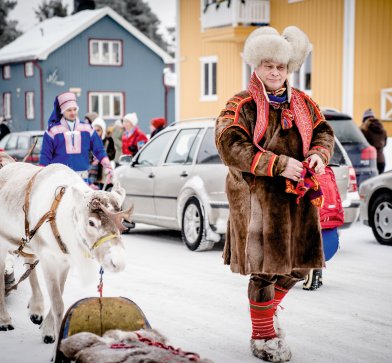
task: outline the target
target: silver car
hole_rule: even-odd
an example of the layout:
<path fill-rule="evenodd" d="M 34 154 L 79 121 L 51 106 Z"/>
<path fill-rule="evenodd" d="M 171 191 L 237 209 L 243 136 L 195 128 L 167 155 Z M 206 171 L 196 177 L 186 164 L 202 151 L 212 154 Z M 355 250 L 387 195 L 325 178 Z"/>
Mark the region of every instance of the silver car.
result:
<path fill-rule="evenodd" d="M 214 119 L 209 119 L 183 121 L 170 126 L 163 130 L 147 143 L 131 161 L 115 169 L 115 176 L 126 190 L 125 208 L 134 203 L 133 222 L 150 224 L 181 231 L 183 241 L 190 250 L 197 251 L 210 249 L 215 243 L 220 241 L 225 233 L 229 212 L 227 197 L 225 191 L 225 181 L 228 170 L 222 163 L 216 149 L 214 141 Z M 359 197 L 356 190 L 355 175 L 348 157 L 342 146 L 337 141 L 335 151 L 331 161 L 343 202 L 345 211 L 345 225 L 349 225 L 357 219 L 359 212 Z M 353 175 L 350 180 L 350 169 Z"/>
<path fill-rule="evenodd" d="M 392 245 L 392 170 L 369 179 L 365 181 L 361 184 L 359 193 L 361 198 L 360 217 L 363 223 L 371 227 L 375 237 L 380 244 Z"/>

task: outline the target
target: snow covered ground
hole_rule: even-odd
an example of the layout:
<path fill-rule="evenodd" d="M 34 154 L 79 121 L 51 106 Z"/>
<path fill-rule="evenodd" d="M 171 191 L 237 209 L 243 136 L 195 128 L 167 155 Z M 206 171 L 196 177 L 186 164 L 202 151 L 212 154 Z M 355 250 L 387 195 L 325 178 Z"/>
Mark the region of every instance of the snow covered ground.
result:
<path fill-rule="evenodd" d="M 125 271 L 117 275 L 106 273 L 104 277 L 104 296 L 125 296 L 136 302 L 143 310 L 151 325 L 169 338 L 170 344 L 188 351 L 193 351 L 218 363 L 261 362 L 250 354 L 249 348 L 250 324 L 247 299 L 247 277 L 232 274 L 227 266 L 222 265 L 220 248 L 201 253 L 190 252 L 182 244 L 178 233 L 141 225 L 130 235 L 125 236 L 127 247 L 128 265 Z M 378 245 L 369 228 L 358 223 L 351 228 L 342 232 L 340 249 L 324 271 L 324 287 L 312 292 L 302 290 L 299 283 L 284 300 L 281 321 L 287 333 L 287 339 L 293 351 L 292 363 L 329 363 L 333 362 L 356 363 L 390 362 L 391 353 L 392 309 L 391 271 L 392 247 Z M 49 362 L 53 346 L 41 343 L 39 327 L 29 321 L 26 307 L 29 297 L 29 286 L 27 282 L 21 285 L 18 291 L 7 298 L 7 305 L 14 322 L 15 330 L 0 333 L 0 361 L 6 363 Z M 64 295 L 66 308 L 83 297 L 97 296 L 96 286 L 99 277 L 97 268 L 96 282 L 86 287 L 81 286 L 77 275 L 73 271 L 67 282 Z"/>
<path fill-rule="evenodd" d="M 117 275 L 104 273 L 104 296 L 125 296 L 136 302 L 142 309 L 151 325 L 169 338 L 169 344 L 187 351 L 193 351 L 218 363 L 261 362 L 250 354 L 249 348 L 250 326 L 247 297 L 248 278 L 231 273 L 227 266 L 222 265 L 221 246 L 211 251 L 200 253 L 191 252 L 184 247 L 177 232 L 140 225 L 129 236 L 124 236 L 127 247 L 128 265 L 125 271 Z M 324 286 L 315 292 L 304 291 L 298 283 L 283 302 L 284 311 L 279 315 L 293 353 L 292 363 L 384 363 L 391 361 L 392 315 L 392 268 L 392 247 L 378 245 L 370 229 L 359 222 L 341 233 L 341 247 L 336 256 L 328 263 L 323 275 Z M 41 344 L 39 327 L 30 322 L 26 308 L 30 292 L 29 283 L 23 282 L 19 289 L 7 298 L 7 305 L 14 322 L 15 330 L 6 332 L 0 331 L 0 363 L 41 363 L 50 361 L 53 345 Z M 83 297 L 98 296 L 96 289 L 99 277 L 98 268 L 94 283 L 82 287 L 76 271 L 72 271 L 65 287 L 64 298 L 66 308 Z M 387 157 L 387 170 L 392 170 L 392 141 L 390 137 L 385 153 Z M 24 270 L 18 262 L 17 277 Z"/>

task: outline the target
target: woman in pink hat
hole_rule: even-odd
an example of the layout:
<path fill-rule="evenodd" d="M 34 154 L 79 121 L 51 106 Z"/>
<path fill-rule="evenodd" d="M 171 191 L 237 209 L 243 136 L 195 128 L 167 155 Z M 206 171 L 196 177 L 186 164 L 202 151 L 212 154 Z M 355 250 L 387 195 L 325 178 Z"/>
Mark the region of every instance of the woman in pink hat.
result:
<path fill-rule="evenodd" d="M 107 175 L 110 183 L 113 172 L 111 165 L 101 139 L 89 123 L 78 119 L 78 107 L 75 94 L 71 92 L 65 92 L 56 97 L 54 103 L 54 109 L 49 119 L 49 124 L 48 129 L 44 135 L 40 158 L 40 165 L 44 166 L 55 163 L 65 164 L 75 171 L 88 183 L 89 156 L 91 151 L 102 165 Z"/>

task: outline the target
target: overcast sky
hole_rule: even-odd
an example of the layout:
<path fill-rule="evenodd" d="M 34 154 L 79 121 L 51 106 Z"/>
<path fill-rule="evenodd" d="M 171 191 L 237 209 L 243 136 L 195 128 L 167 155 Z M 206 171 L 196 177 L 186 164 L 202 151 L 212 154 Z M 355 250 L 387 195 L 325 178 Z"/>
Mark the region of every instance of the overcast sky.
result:
<path fill-rule="evenodd" d="M 35 16 L 34 11 L 43 0 L 17 0 L 17 4 L 13 11 L 10 12 L 9 17 L 11 19 L 18 20 L 18 28 L 24 32 L 33 26 L 38 22 Z M 153 11 L 161 21 L 162 25 L 166 27 L 173 26 L 175 25 L 175 8 L 176 0 L 143 0 L 148 3 Z M 73 0 L 62 0 L 63 4 L 68 5 L 68 11 L 69 13 L 73 11 Z"/>

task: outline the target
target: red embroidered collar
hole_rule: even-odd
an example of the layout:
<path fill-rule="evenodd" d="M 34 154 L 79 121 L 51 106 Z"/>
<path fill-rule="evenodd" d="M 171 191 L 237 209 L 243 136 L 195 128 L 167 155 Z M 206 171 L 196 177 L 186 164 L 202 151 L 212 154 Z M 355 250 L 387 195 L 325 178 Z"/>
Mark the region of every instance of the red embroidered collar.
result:
<path fill-rule="evenodd" d="M 303 156 L 305 156 L 309 150 L 313 131 L 313 121 L 309 110 L 305 102 L 305 98 L 303 94 L 297 90 L 288 86 L 287 88 L 290 107 L 286 112 L 284 116 L 288 119 L 293 119 L 300 133 L 303 145 Z M 254 133 L 253 142 L 259 149 L 263 151 L 259 144 L 265 133 L 268 125 L 269 113 L 269 100 L 263 83 L 254 71 L 249 82 L 248 90 L 256 104 L 257 108 L 257 119 Z"/>

